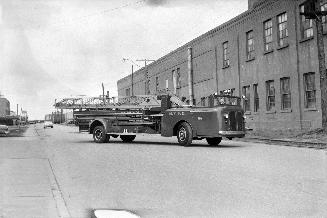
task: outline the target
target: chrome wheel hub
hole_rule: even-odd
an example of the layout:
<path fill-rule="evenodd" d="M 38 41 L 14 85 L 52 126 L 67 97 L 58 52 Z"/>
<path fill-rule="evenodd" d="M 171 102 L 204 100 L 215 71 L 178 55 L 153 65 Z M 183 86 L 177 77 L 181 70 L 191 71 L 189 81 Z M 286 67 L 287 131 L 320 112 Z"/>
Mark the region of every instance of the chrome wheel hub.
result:
<path fill-rule="evenodd" d="M 178 135 L 180 140 L 183 141 L 187 140 L 186 139 L 186 137 L 187 133 L 185 128 L 183 127 L 182 126 L 179 130 L 179 131 Z"/>
<path fill-rule="evenodd" d="M 95 134 L 95 138 L 98 140 L 100 140 L 102 136 L 102 131 L 100 130 L 96 130 Z"/>

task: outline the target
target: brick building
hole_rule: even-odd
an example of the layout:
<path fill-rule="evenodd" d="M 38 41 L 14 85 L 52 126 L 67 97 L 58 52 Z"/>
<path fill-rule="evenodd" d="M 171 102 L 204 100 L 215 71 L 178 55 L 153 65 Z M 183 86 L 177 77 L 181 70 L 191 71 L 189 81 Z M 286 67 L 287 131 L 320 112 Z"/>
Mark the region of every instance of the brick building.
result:
<path fill-rule="evenodd" d="M 225 90 L 232 90 L 234 95 L 247 97 L 243 100 L 243 106 L 246 112 L 248 126 L 255 130 L 276 129 L 306 129 L 322 127 L 321 116 L 321 103 L 317 51 L 315 22 L 304 18 L 300 13 L 304 0 L 249 0 L 249 9 L 240 15 L 191 41 L 131 75 L 121 79 L 117 82 L 119 96 L 132 95 L 156 94 L 163 90 L 168 90 L 175 93 L 182 98 L 193 99 L 196 105 L 208 105 L 208 95 L 216 92 L 220 93 Z M 322 5 L 322 10 L 327 10 L 327 0 Z M 327 32 L 327 26 L 326 19 L 324 19 L 324 32 Z"/>

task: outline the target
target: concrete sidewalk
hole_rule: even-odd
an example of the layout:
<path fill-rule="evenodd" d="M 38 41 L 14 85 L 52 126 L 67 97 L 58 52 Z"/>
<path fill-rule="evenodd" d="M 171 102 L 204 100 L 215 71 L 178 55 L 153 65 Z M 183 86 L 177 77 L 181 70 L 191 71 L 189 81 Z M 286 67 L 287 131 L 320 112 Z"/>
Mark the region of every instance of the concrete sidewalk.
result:
<path fill-rule="evenodd" d="M 274 144 L 281 145 L 299 147 L 304 147 L 318 149 L 327 149 L 327 140 L 324 140 L 320 138 L 313 138 L 293 137 L 279 137 L 281 138 L 273 137 L 275 138 L 248 134 L 245 138 L 240 139 L 238 140 L 245 141 L 258 142 L 270 144 Z"/>
<path fill-rule="evenodd" d="M 51 170 L 50 162 L 46 159 L 28 158 L 29 159 L 21 158 L 9 158 L 7 159 L 0 159 L 0 218 L 54 218 L 69 217 L 62 205 L 58 189 L 59 189 L 53 176 Z"/>

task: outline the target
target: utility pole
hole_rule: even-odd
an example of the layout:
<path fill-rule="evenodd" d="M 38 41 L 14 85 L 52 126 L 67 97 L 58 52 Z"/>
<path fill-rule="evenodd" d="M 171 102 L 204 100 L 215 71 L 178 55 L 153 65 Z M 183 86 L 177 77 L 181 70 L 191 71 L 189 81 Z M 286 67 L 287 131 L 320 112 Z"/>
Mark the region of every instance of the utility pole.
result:
<path fill-rule="evenodd" d="M 324 43 L 323 38 L 323 34 L 322 17 L 327 15 L 327 11 L 321 11 L 321 0 L 307 0 L 304 4 L 304 13 L 299 13 L 304 16 L 308 19 L 314 19 L 316 24 L 317 34 L 316 39 L 317 37 L 317 46 L 318 58 L 320 78 L 321 101 L 322 119 L 322 126 L 324 130 L 327 130 L 327 77 L 325 59 Z"/>
<path fill-rule="evenodd" d="M 124 63 L 125 62 L 128 61 L 132 63 L 132 67 L 131 70 L 132 68 L 131 77 L 131 96 L 134 96 L 134 83 L 133 85 L 134 81 L 134 65 L 138 66 L 136 67 L 141 67 L 132 60 L 128 58 L 124 58 L 122 59 Z"/>
<path fill-rule="evenodd" d="M 144 59 L 140 59 L 135 61 L 140 61 L 145 63 L 145 66 L 147 66 L 147 62 L 152 61 L 152 62 L 156 60 Z"/>
<path fill-rule="evenodd" d="M 104 92 L 105 94 L 104 88 L 104 84 L 102 82 L 102 90 L 103 96 L 102 94 L 103 102 L 104 106 L 105 104 L 105 96 Z"/>

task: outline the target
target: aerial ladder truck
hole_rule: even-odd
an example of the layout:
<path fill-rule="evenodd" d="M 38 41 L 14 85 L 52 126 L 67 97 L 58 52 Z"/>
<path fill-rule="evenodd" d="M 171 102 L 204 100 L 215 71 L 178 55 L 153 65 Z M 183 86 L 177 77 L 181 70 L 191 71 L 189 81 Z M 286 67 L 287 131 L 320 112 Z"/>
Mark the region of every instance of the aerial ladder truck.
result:
<path fill-rule="evenodd" d="M 228 95 L 221 95 L 213 94 L 208 97 L 209 107 L 187 105 L 176 96 L 168 94 L 158 96 L 154 95 L 124 97 L 117 99 L 112 98 L 105 100 L 102 98 L 90 98 L 86 100 L 82 98 L 77 98 L 65 99 L 55 104 L 56 109 L 70 109 L 74 110 L 74 116 L 80 131 L 88 131 L 88 133 L 93 135 L 94 142 L 99 143 L 104 143 L 109 142 L 111 137 L 114 138 L 120 137 L 123 142 L 131 143 L 138 134 L 159 134 L 164 137 L 169 137 L 176 136 L 180 145 L 186 146 L 190 146 L 193 140 L 200 140 L 205 139 L 209 145 L 218 145 L 221 141 L 223 137 L 230 139 L 237 138 L 241 138 L 245 136 L 245 130 L 244 111 L 241 106 L 241 98 Z"/>

